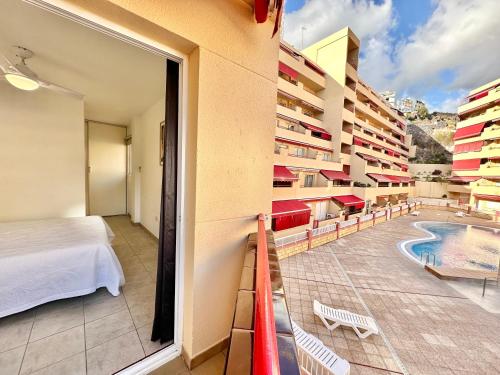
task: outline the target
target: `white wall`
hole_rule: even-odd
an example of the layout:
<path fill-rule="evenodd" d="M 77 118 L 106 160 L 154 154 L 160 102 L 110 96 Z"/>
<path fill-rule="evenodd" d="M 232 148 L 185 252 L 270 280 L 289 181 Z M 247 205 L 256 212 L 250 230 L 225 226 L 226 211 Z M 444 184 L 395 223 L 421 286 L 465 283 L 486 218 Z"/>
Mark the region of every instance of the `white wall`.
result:
<path fill-rule="evenodd" d="M 42 89 L 32 92 L 22 91 L 14 88 L 5 82 L 0 82 L 0 221 L 24 220 L 39 218 L 85 216 L 85 161 L 83 101 Z"/>
<path fill-rule="evenodd" d="M 164 120 L 165 106 L 165 99 L 161 98 L 146 111 L 133 119 L 131 124 L 132 144 L 132 159 L 133 175 L 130 182 L 129 189 L 129 196 L 133 201 L 128 201 L 131 208 L 131 215 L 134 222 L 140 222 L 147 229 L 157 237 L 159 233 L 159 224 L 161 197 L 162 168 L 159 161 L 160 137 L 160 123 Z"/>

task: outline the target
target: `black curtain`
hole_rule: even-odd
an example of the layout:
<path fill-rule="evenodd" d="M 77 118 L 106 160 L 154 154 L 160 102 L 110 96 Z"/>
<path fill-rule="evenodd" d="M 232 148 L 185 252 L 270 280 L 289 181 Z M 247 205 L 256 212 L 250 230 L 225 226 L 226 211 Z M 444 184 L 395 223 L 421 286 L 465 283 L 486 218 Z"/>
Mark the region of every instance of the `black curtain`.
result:
<path fill-rule="evenodd" d="M 158 262 L 155 309 L 155 314 L 151 340 L 156 341 L 173 343 L 174 337 L 175 309 L 176 235 L 177 199 L 178 121 L 179 83 L 179 63 L 167 59 L 166 71 L 165 129 L 163 133 L 164 141 L 164 153 L 159 237 Z"/>

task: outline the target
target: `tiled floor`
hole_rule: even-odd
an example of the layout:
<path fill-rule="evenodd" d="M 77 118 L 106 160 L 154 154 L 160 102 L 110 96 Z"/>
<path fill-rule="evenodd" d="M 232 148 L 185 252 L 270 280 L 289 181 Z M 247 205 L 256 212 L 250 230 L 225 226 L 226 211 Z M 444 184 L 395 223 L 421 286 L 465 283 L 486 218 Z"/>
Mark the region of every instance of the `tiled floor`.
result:
<path fill-rule="evenodd" d="M 500 374 L 500 315 L 488 312 L 441 280 L 437 279 L 400 253 L 397 248 L 397 243 L 403 240 L 422 237 L 423 233 L 410 224 L 415 221 L 430 220 L 464 222 L 484 225 L 488 223 L 479 219 L 468 218 L 460 219 L 447 212 L 432 210 L 421 210 L 421 217 L 404 216 L 348 236 L 318 248 L 285 259 L 280 262 L 292 318 L 351 363 L 351 374 L 380 374 L 403 373 L 397 362 L 398 357 L 409 374 Z M 362 300 L 378 322 L 389 344 L 384 341 L 381 336 L 372 336 L 361 341 L 351 329 L 340 328 L 331 332 L 325 329 L 321 321 L 313 313 L 311 302 L 315 299 L 334 307 L 367 314 Z"/>
<path fill-rule="evenodd" d="M 110 374 L 160 349 L 160 345 L 149 340 L 154 311 L 157 241 L 153 238 L 141 227 L 132 225 L 126 216 L 105 218 L 115 234 L 113 246 L 125 273 L 126 283 L 118 297 L 114 297 L 103 287 L 91 295 L 52 302 L 12 316 L 0 319 L 0 375 L 31 374 L 41 375 L 100 374 Z"/>

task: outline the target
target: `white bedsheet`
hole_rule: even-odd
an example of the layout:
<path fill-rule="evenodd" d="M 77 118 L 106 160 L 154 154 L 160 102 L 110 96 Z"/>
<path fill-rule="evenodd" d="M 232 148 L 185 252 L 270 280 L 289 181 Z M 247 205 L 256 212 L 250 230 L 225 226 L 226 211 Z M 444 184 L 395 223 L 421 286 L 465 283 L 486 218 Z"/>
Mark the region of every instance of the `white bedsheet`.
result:
<path fill-rule="evenodd" d="M 120 287 L 125 281 L 120 263 L 110 244 L 114 234 L 101 217 L 95 216 L 40 220 L 22 222 L 0 223 L 0 317 L 19 312 L 50 301 L 93 293 L 98 287 L 106 287 L 114 297 L 120 294 Z"/>

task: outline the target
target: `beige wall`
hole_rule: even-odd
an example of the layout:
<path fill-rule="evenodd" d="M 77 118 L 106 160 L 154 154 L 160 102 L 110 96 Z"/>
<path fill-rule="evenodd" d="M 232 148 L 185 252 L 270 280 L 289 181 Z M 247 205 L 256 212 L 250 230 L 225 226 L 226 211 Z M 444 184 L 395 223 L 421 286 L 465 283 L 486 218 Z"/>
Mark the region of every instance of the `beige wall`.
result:
<path fill-rule="evenodd" d="M 437 182 L 415 181 L 415 197 L 438 198 L 442 198 L 443 194 L 449 196 L 448 188 L 448 184 L 446 183 Z"/>
<path fill-rule="evenodd" d="M 56 217 L 85 216 L 85 161 L 83 101 L 42 89 L 32 92 L 21 91 L 12 87 L 5 82 L 0 83 L 0 221 L 23 220 Z"/>
<path fill-rule="evenodd" d="M 159 236 L 159 224 L 161 197 L 162 168 L 159 161 L 160 153 L 160 123 L 165 119 L 165 99 L 161 98 L 142 114 L 134 118 L 131 125 L 132 131 L 132 139 L 133 169 L 130 195 L 133 199 L 131 203 L 135 216 L 137 211 L 139 213 L 136 220 L 157 237 Z"/>
<path fill-rule="evenodd" d="M 246 235 L 256 230 L 256 214 L 271 213 L 273 161 L 273 141 L 276 101 L 279 37 L 271 38 L 273 23 L 258 25 L 254 22 L 252 6 L 241 0 L 211 1 L 179 0 L 164 2 L 141 2 L 122 0 L 93 2 L 74 0 L 69 2 L 189 55 L 189 67 L 186 160 L 186 200 L 184 211 L 186 230 L 184 278 L 183 345 L 187 358 L 195 356 L 229 335 L 234 311 L 234 305 L 242 268 Z"/>
<path fill-rule="evenodd" d="M 409 171 L 412 176 L 423 176 L 432 175 L 432 173 L 435 169 L 442 171 L 442 176 L 449 175 L 451 174 L 451 164 L 408 164 L 409 168 Z"/>

